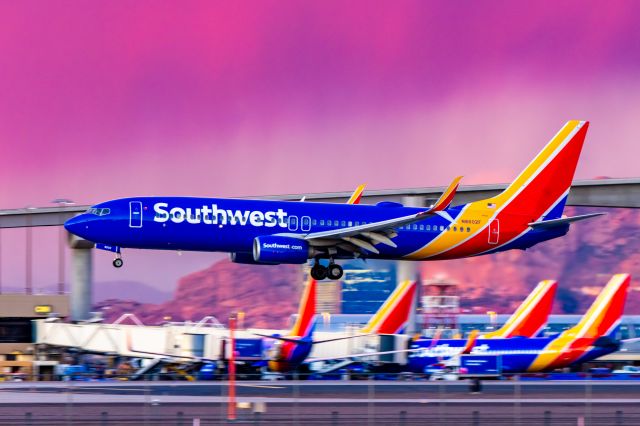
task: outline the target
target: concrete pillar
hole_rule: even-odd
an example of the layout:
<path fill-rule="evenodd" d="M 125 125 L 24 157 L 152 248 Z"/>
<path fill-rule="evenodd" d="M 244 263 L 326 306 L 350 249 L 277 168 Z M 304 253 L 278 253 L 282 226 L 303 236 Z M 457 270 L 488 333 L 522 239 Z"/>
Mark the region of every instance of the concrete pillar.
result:
<path fill-rule="evenodd" d="M 413 261 L 397 261 L 396 267 L 397 281 L 398 284 L 406 280 L 418 281 L 418 287 L 414 301 L 414 309 L 412 309 L 406 333 L 410 335 L 417 333 L 420 331 L 418 324 L 418 317 L 416 311 L 419 305 L 420 291 L 420 286 L 421 280 L 420 275 L 419 262 Z M 402 199 L 402 204 L 407 207 L 424 207 L 424 201 L 423 197 L 415 196 L 404 196 Z"/>
<path fill-rule="evenodd" d="M 92 302 L 92 251 L 93 243 L 73 236 L 70 237 L 71 254 L 70 298 L 71 321 L 75 321 L 86 320 L 90 318 L 90 314 Z"/>

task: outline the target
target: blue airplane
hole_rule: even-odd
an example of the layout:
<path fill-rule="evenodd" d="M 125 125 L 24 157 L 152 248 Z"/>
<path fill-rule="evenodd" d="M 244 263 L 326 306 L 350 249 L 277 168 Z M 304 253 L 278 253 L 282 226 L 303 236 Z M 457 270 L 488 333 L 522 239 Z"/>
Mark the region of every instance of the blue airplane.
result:
<path fill-rule="evenodd" d="M 95 243 L 97 248 L 116 252 L 114 266 L 122 267 L 121 248 L 227 252 L 235 263 L 271 265 L 276 264 L 301 264 L 314 259 L 311 275 L 316 280 L 341 278 L 344 272 L 335 259 L 370 258 L 405 260 L 438 260 L 474 256 L 512 249 L 526 249 L 538 243 L 565 235 L 571 222 L 596 216 L 600 213 L 565 218 L 562 214 L 588 127 L 588 121 L 569 121 L 552 139 L 516 179 L 500 194 L 491 198 L 451 207 L 461 177 L 457 177 L 431 208 L 412 208 L 389 202 L 370 205 L 318 203 L 263 200 L 182 197 L 136 197 L 113 200 L 95 205 L 82 214 L 67 221 L 64 227 L 71 233 Z M 328 266 L 321 265 L 319 259 L 329 259 Z"/>
<path fill-rule="evenodd" d="M 502 372 L 513 373 L 541 372 L 568 367 L 590 361 L 619 350 L 622 343 L 638 339 L 622 340 L 616 338 L 630 285 L 631 278 L 629 274 L 616 274 L 610 280 L 577 325 L 563 332 L 547 337 L 499 337 L 495 338 L 479 337 L 477 330 L 467 339 L 437 339 L 423 338 L 413 341 L 410 346 L 408 360 L 408 368 L 415 372 L 422 372 L 429 368 L 465 354 L 500 355 L 502 362 Z"/>

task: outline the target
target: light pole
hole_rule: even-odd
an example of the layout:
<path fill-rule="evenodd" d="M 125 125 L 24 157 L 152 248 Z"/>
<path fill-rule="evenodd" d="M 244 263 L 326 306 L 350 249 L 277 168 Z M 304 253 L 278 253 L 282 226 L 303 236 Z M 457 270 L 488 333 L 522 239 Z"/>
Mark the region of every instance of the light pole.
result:
<path fill-rule="evenodd" d="M 58 238 L 59 238 L 58 270 L 58 294 L 64 294 L 65 282 L 65 239 L 66 233 L 64 227 L 60 225 Z M 58 198 L 51 201 L 51 203 L 57 204 L 60 208 L 71 205 L 76 204 L 71 200 L 62 198 Z"/>

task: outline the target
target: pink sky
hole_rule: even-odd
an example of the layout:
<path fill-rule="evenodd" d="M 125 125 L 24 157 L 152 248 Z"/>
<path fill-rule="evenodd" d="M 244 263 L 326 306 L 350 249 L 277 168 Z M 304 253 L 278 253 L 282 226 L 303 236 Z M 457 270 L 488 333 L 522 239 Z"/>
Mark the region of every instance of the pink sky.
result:
<path fill-rule="evenodd" d="M 85 204 L 122 196 L 158 194 L 230 196 L 348 190 L 365 181 L 371 189 L 444 185 L 455 175 L 464 174 L 466 183 L 486 183 L 511 180 L 567 119 L 587 119 L 592 121 L 577 178 L 638 176 L 640 97 L 640 2 L 539 2 L 526 7 L 520 2 L 297 2 L 267 1 L 245 2 L 124 2 L 24 1 L 0 3 L 0 182 L 0 208 L 47 205 L 53 198 L 66 197 Z M 16 281 L 19 273 L 6 266 L 2 273 Z M 14 256 L 4 249 L 2 259 Z"/>

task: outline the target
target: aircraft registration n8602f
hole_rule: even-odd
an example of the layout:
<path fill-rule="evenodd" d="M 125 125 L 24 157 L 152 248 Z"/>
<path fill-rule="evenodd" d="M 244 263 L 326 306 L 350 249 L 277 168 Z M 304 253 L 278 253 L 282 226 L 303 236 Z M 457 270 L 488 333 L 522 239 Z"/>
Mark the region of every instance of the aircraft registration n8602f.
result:
<path fill-rule="evenodd" d="M 569 121 L 503 192 L 491 198 L 451 207 L 461 177 L 457 177 L 434 205 L 428 208 L 405 207 L 397 203 L 383 202 L 376 205 L 358 205 L 361 186 L 347 204 L 235 199 L 180 197 L 136 197 L 113 200 L 95 205 L 86 212 L 67 221 L 64 226 L 69 232 L 95 243 L 97 248 L 116 252 L 115 266 L 122 266 L 121 249 L 126 248 L 228 252 L 234 262 L 253 264 L 299 264 L 316 259 L 311 272 L 314 279 L 339 279 L 343 272 L 335 259 L 366 258 L 409 260 L 437 260 L 474 256 L 512 249 L 526 249 L 540 242 L 566 235 L 571 222 L 592 217 L 599 214 L 566 217 L 562 214 L 588 127 L 586 121 Z M 329 259 L 329 267 L 322 266 L 318 259 Z"/>

